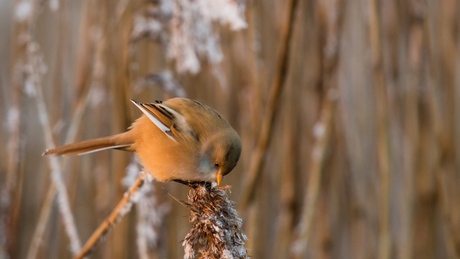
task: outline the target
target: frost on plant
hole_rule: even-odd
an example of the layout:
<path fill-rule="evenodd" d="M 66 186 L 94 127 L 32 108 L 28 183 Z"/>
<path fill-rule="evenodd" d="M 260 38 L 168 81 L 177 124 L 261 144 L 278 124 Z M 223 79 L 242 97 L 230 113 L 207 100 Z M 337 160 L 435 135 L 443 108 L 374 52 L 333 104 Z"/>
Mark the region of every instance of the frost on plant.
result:
<path fill-rule="evenodd" d="M 243 17 L 244 7 L 239 0 L 159 0 L 148 7 L 145 13 L 136 17 L 135 19 L 132 37 L 135 40 L 141 37 L 148 37 L 159 41 L 164 44 L 167 50 L 167 58 L 176 61 L 176 68 L 180 73 L 184 72 L 197 73 L 201 67 L 200 59 L 206 59 L 211 63 L 217 63 L 221 61 L 223 57 L 221 50 L 217 33 L 214 24 L 218 23 L 225 26 L 229 26 L 231 30 L 239 30 L 246 27 L 246 23 Z"/>
<path fill-rule="evenodd" d="M 189 190 L 188 199 L 188 204 L 190 212 L 189 219 L 192 225 L 191 229 L 186 236 L 183 243 L 185 253 L 184 258 L 187 259 L 195 258 L 196 254 L 200 254 L 200 258 L 212 259 L 217 258 L 248 258 L 246 250 L 244 246 L 247 237 L 242 231 L 242 221 L 238 216 L 233 203 L 228 197 L 225 190 L 220 189 L 208 183 L 205 184 L 193 184 Z"/>
<path fill-rule="evenodd" d="M 47 71 L 47 67 L 44 61 L 43 55 L 40 50 L 38 43 L 32 40 L 29 34 L 25 34 L 21 36 L 21 40 L 25 47 L 25 54 L 23 58 L 18 61 L 15 65 L 14 80 L 17 82 L 22 82 L 24 92 L 30 96 L 34 96 L 36 93 L 36 89 L 39 85 L 43 76 Z"/>
<path fill-rule="evenodd" d="M 32 1 L 31 1 L 26 0 L 17 2 L 15 7 L 14 16 L 17 22 L 23 22 L 27 20 L 31 19 L 34 12 L 34 7 Z"/>
<path fill-rule="evenodd" d="M 136 227 L 137 235 L 137 245 L 139 252 L 140 258 L 148 258 L 148 252 L 157 248 L 160 238 L 159 231 L 170 208 L 169 203 L 160 203 L 155 192 L 155 187 L 152 182 L 153 178 L 146 180 L 138 192 L 139 196 L 136 204 L 136 208 L 138 212 L 138 222 Z M 140 173 L 141 169 L 137 160 L 133 159 L 126 169 L 126 176 L 123 180 L 123 184 L 128 187 L 134 184 Z"/>
<path fill-rule="evenodd" d="M 145 85 L 153 84 L 161 86 L 164 91 L 178 97 L 185 97 L 186 93 L 183 87 L 179 82 L 179 81 L 175 79 L 173 74 L 168 70 L 163 70 L 158 72 L 150 74 L 144 77 L 140 82 L 136 84 L 135 91 L 140 92 Z"/>

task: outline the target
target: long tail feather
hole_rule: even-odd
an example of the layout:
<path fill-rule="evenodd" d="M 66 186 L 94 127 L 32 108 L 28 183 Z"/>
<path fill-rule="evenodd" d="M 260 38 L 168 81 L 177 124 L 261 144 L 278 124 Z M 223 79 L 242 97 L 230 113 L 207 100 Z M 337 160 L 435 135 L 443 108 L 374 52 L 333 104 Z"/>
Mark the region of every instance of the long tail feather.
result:
<path fill-rule="evenodd" d="M 127 151 L 134 151 L 133 147 L 134 139 L 130 137 L 129 131 L 124 133 L 112 136 L 95 139 L 66 145 L 52 149 L 48 149 L 41 155 L 69 155 L 76 154 L 81 155 L 100 151 L 110 149 L 119 149 Z"/>

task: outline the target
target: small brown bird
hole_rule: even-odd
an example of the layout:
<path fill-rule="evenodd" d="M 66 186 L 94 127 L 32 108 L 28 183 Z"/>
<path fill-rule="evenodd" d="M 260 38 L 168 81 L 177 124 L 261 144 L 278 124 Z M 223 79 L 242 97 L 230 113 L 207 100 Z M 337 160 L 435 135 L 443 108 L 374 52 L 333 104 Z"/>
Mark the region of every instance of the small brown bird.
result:
<path fill-rule="evenodd" d="M 131 125 L 127 132 L 107 137 L 65 145 L 54 149 L 46 150 L 43 155 L 49 155 L 86 154 L 109 149 L 116 149 L 136 152 L 146 170 L 157 180 L 163 182 L 171 181 L 188 182 L 203 181 L 220 183 L 223 177 L 231 171 L 238 162 L 241 151 L 241 141 L 238 135 L 228 122 L 214 109 L 197 101 L 184 98 L 173 98 L 163 102 L 159 101 L 152 103 L 142 103 L 131 100 L 144 114 Z"/>

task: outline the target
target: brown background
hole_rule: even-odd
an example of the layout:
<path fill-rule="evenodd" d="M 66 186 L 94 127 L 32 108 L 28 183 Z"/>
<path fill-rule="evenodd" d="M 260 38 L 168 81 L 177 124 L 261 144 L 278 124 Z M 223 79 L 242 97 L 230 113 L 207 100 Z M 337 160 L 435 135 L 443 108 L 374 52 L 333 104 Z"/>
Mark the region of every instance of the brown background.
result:
<path fill-rule="evenodd" d="M 216 26 L 224 56 L 220 65 L 203 61 L 201 71 L 195 75 L 178 73 L 173 62 L 167 60 L 164 46 L 150 40 L 128 41 L 134 16 L 146 7 L 144 1 L 76 1 L 60 0 L 58 11 L 51 11 L 47 1 L 33 1 L 32 16 L 22 21 L 13 18 L 19 1 L 0 1 L 0 116 L 3 122 L 0 131 L 0 199 L 0 257 L 23 258 L 35 251 L 37 258 L 67 258 L 71 256 L 69 242 L 57 204 L 46 200 L 52 188 L 49 159 L 40 155 L 49 145 L 39 119 L 39 94 L 28 94 L 26 83 L 39 73 L 36 56 L 28 44 L 35 41 L 48 69 L 35 84 L 42 92 L 54 143 L 62 144 L 68 140 L 82 140 L 122 132 L 140 114 L 130 102 L 130 98 L 145 102 L 173 97 L 161 84 L 140 83 L 146 75 L 169 69 L 188 97 L 197 99 L 219 110 L 242 136 L 244 150 L 238 166 L 223 182 L 232 186 L 230 198 L 235 201 L 249 239 L 245 245 L 251 258 L 460 258 L 460 2 L 453 0 L 434 1 L 358 0 L 247 1 L 245 15 L 249 27 L 236 33 L 225 26 Z M 121 182 L 132 155 L 118 151 L 107 151 L 86 156 L 60 158 L 66 188 L 80 241 L 84 242 L 121 199 L 124 188 Z M 189 228 L 186 209 L 169 195 L 185 201 L 187 188 L 175 183 L 155 184 L 157 207 L 170 208 L 164 217 L 157 216 L 159 241 L 148 253 L 151 258 L 183 258 L 181 242 Z M 136 233 L 139 211 L 134 208 L 94 251 L 94 258 L 139 258 Z M 42 226 L 44 231 L 37 246 L 33 245 L 34 234 Z M 254 185 L 248 183 L 259 162 L 261 166 Z M 48 207 L 51 214 L 38 220 Z M 297 255 L 293 247 L 303 247 Z"/>

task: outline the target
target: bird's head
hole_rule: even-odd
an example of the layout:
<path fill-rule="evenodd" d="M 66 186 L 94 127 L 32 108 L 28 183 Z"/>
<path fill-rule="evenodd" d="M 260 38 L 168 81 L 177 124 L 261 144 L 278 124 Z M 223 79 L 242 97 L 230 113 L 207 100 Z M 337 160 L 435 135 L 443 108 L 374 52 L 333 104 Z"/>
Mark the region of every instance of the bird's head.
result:
<path fill-rule="evenodd" d="M 214 170 L 210 170 L 209 178 L 214 179 L 220 184 L 224 176 L 231 172 L 236 165 L 239 159 L 241 152 L 242 148 L 241 141 L 237 133 L 232 129 L 217 134 L 208 140 L 204 147 L 204 155 L 209 159 L 207 162 L 210 166 L 214 167 Z"/>

